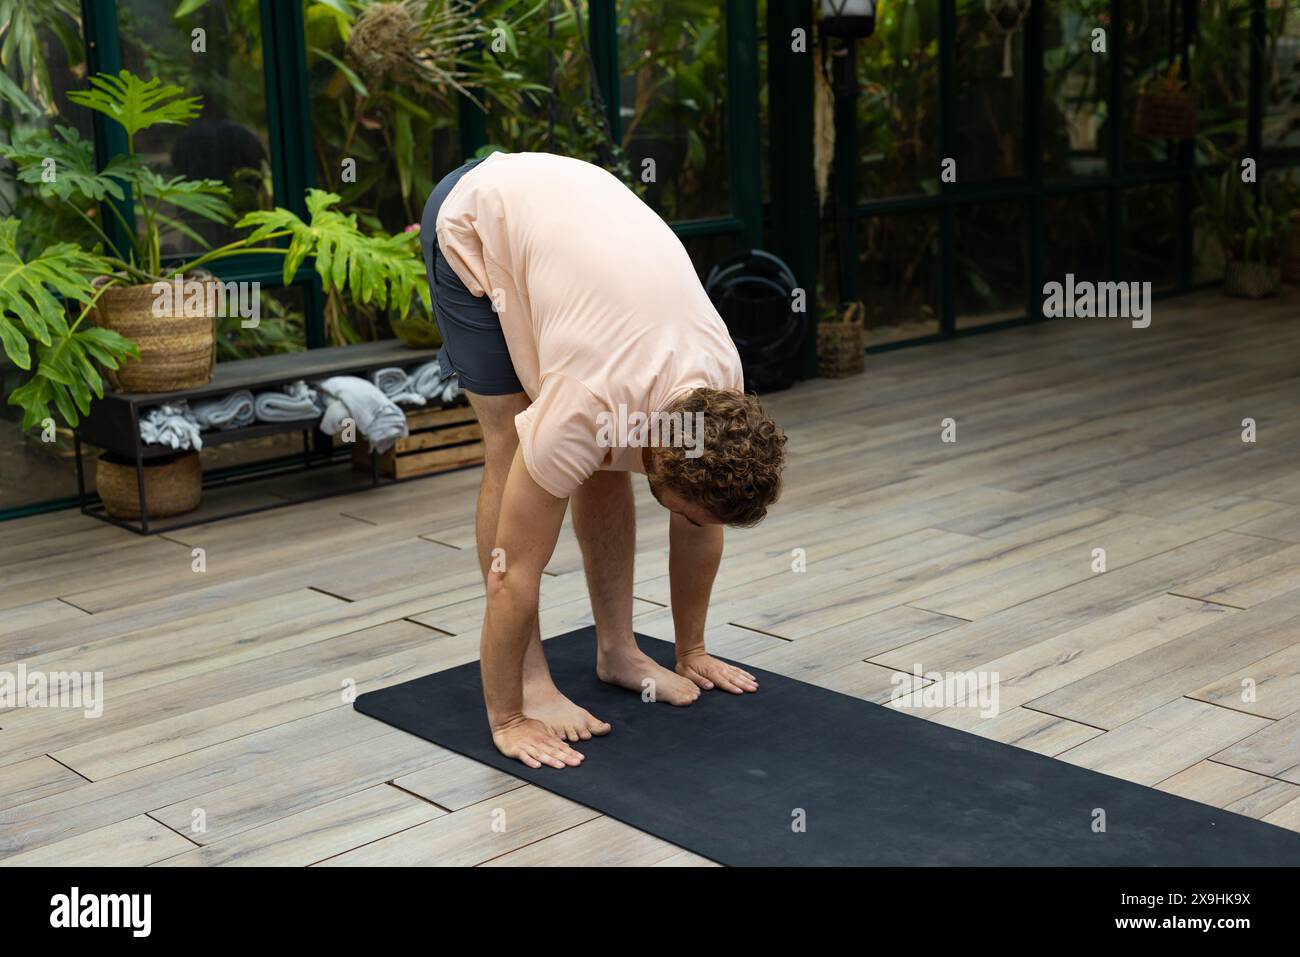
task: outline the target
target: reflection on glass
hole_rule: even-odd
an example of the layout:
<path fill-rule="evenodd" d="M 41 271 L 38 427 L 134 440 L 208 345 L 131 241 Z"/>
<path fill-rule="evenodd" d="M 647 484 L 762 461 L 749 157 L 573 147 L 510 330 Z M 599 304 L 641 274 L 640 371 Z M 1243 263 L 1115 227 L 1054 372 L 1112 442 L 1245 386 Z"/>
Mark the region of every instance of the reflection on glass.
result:
<path fill-rule="evenodd" d="M 1027 274 L 1024 229 L 1024 205 L 1019 202 L 1000 202 L 960 207 L 956 210 L 956 266 L 953 278 L 956 316 L 959 327 L 967 327 L 1022 317 L 1024 313 Z"/>
<path fill-rule="evenodd" d="M 492 100 L 487 111 L 487 137 L 489 143 L 511 151 L 541 151 L 561 153 L 609 167 L 611 162 L 609 133 L 602 104 L 593 95 L 597 88 L 589 53 L 590 35 L 586 6 L 581 4 L 555 4 L 549 18 L 545 4 L 517 28 L 517 55 L 508 60 L 511 68 L 520 78 L 520 93 L 509 101 Z M 519 4 L 499 0 L 485 7 L 483 14 L 486 18 L 505 17 L 521 9 Z"/>
<path fill-rule="evenodd" d="M 1094 29 L 1109 30 L 1109 0 L 1058 0 L 1048 5 L 1045 21 L 1043 154 L 1044 172 L 1050 176 L 1079 176 L 1102 175 L 1106 174 L 1106 140 L 1109 133 L 1106 96 L 1107 56 L 1094 52 Z"/>
<path fill-rule="evenodd" d="M 1153 185 L 1126 190 L 1124 197 L 1124 220 L 1122 234 L 1122 252 L 1117 278 L 1124 281 L 1150 281 L 1155 289 L 1169 288 L 1177 283 L 1179 266 L 1178 207 L 1179 188 L 1175 185 Z"/>
<path fill-rule="evenodd" d="M 1067 275 L 1072 274 L 1079 280 L 1100 281 L 1106 278 L 1105 249 L 1106 202 L 1104 193 L 1091 192 L 1048 197 L 1044 199 L 1045 244 L 1043 254 L 1044 282 L 1064 282 Z"/>
<path fill-rule="evenodd" d="M 341 196 L 345 207 L 372 229 L 393 233 L 418 220 L 424 203 L 437 180 L 464 162 L 459 139 L 458 106 L 456 90 L 433 85 L 410 66 L 404 57 L 427 40 L 422 21 L 392 9 L 401 23 L 382 20 L 388 4 L 341 4 L 323 0 L 305 0 L 303 12 L 307 57 L 315 183 Z M 388 41 L 374 58 L 363 61 L 360 53 L 380 44 L 376 35 Z M 401 43 L 392 38 L 404 32 L 408 38 Z"/>
<path fill-rule="evenodd" d="M 1138 132 L 1134 127 L 1138 94 L 1167 75 L 1171 65 L 1179 61 L 1178 44 L 1168 10 L 1168 0 L 1126 0 L 1124 90 L 1125 101 L 1124 148 L 1126 161 L 1130 163 L 1164 162 L 1172 157 L 1167 140 L 1150 137 Z"/>
<path fill-rule="evenodd" d="M 305 297 L 302 285 L 272 289 L 262 288 L 260 293 L 259 320 L 255 327 L 245 327 L 243 318 L 239 316 L 221 317 L 217 321 L 218 361 L 242 359 L 279 353 L 300 351 L 305 348 Z"/>
<path fill-rule="evenodd" d="M 1263 142 L 1267 148 L 1300 148 L 1300 0 L 1275 0 L 1267 8 L 1268 38 L 1265 51 Z"/>
<path fill-rule="evenodd" d="M 990 14 L 983 0 L 957 0 L 956 43 L 954 54 L 956 78 L 955 141 L 959 159 L 958 176 L 961 182 L 1018 176 L 1023 173 L 1022 153 L 1024 125 L 1023 98 L 1024 70 L 1022 21 L 999 19 Z"/>
<path fill-rule="evenodd" d="M 55 134 L 55 127 L 71 128 L 87 143 L 93 140 L 92 112 L 68 102 L 67 91 L 82 88 L 86 69 L 84 44 L 80 35 L 80 4 L 72 0 L 52 0 L 40 20 L 14 18 L 4 25 L 5 44 L 23 52 L 8 59 L 3 68 L 9 82 L 0 92 L 0 140 L 8 144 L 38 143 Z M 0 216 L 13 216 L 23 224 L 19 236 L 19 247 L 25 254 L 54 241 L 68 241 L 93 245 L 97 238 L 94 229 L 63 203 L 42 198 L 35 187 L 17 184 L 12 164 L 0 158 Z"/>
<path fill-rule="evenodd" d="M 37 145 L 53 134 L 55 127 L 73 128 L 84 141 L 92 140 L 91 112 L 68 102 L 67 91 L 84 87 L 85 49 L 80 33 L 80 3 L 75 0 L 51 0 L 40 5 L 39 18 L 12 16 L 4 25 L 6 50 L 13 49 L 2 68 L 9 81 L 0 93 L 0 140 L 9 145 L 29 141 Z M 0 350 L 0 511 L 76 494 L 71 431 L 60 424 L 54 442 L 43 442 L 40 432 L 20 432 L 21 409 L 2 400 L 29 378 Z M 0 217 L 15 217 L 21 224 L 17 240 L 24 258 L 57 241 L 90 245 L 98 240 L 94 230 L 64 203 L 43 199 L 35 186 L 17 183 L 11 163 L 0 158 Z"/>
<path fill-rule="evenodd" d="M 1201 162 L 1213 162 L 1223 156 L 1240 156 L 1246 147 L 1249 104 L 1250 4 L 1237 0 L 1201 0 L 1195 43 L 1191 58 L 1193 85 L 1199 96 L 1198 137 L 1198 157 Z"/>
<path fill-rule="evenodd" d="M 910 194 L 936 192 L 939 166 L 938 101 L 938 5 L 927 0 L 903 0 L 881 5 L 874 36 L 858 44 L 859 118 L 859 198 L 864 201 Z"/>
<path fill-rule="evenodd" d="M 858 283 L 860 295 L 865 304 L 868 346 L 936 334 L 939 330 L 939 244 L 940 218 L 936 212 L 870 218 L 859 221 L 857 228 L 860 246 Z M 823 245 L 833 248 L 833 232 L 828 226 L 823 237 Z M 823 267 L 823 277 L 834 271 Z M 825 302 L 836 301 L 823 296 Z"/>
<path fill-rule="evenodd" d="M 142 131 L 135 138 L 137 152 L 160 175 L 219 180 L 232 190 L 230 202 L 237 214 L 273 206 L 261 44 L 260 9 L 256 0 L 233 0 L 227 3 L 207 3 L 182 18 L 165 15 L 154 0 L 119 0 L 117 7 L 123 66 L 143 79 L 157 78 L 202 98 L 200 117 L 184 126 L 158 125 Z M 237 238 L 233 229 L 172 208 L 167 214 L 181 226 L 163 231 L 163 254 L 192 253 L 201 245 L 219 245 Z"/>
<path fill-rule="evenodd" d="M 621 143 L 633 171 L 640 178 L 652 160 L 655 180 L 646 183 L 644 199 L 668 221 L 677 221 L 729 214 L 728 188 L 725 17 L 725 5 L 704 0 L 628 0 L 620 5 L 618 27 L 621 82 Z"/>

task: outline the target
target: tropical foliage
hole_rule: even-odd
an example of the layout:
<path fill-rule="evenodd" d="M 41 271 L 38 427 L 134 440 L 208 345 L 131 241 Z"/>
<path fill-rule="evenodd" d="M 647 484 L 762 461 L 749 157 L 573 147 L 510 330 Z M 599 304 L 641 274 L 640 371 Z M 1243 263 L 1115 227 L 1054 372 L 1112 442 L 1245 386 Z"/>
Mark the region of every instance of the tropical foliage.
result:
<path fill-rule="evenodd" d="M 234 225 L 249 232 L 216 249 L 178 217 L 178 211 L 224 225 L 233 218 L 227 185 L 218 181 L 164 177 L 150 168 L 136 152 L 136 134 L 157 125 L 185 125 L 199 113 L 199 99 L 156 78 L 145 81 L 124 70 L 115 76 L 101 74 L 90 79 L 91 89 L 68 94 L 73 102 L 100 113 L 123 129 L 128 152 L 95 171 L 90 146 L 70 127 L 57 128 L 58 139 L 23 136 L 13 145 L 0 145 L 0 154 L 16 165 L 19 180 L 77 213 L 100 239 L 90 251 L 70 243 L 49 244 L 37 256 L 24 258 L 18 248 L 16 219 L 5 221 L 0 278 L 0 305 L 4 309 L 3 344 L 11 360 L 22 369 L 32 368 L 27 340 L 35 342 L 38 356 L 32 381 L 10 394 L 9 403 L 23 406 L 25 426 L 44 419 L 52 400 L 68 424 L 75 425 L 93 395 L 103 391 L 91 359 L 116 361 L 128 354 L 128 344 L 81 327 L 90 305 L 106 286 L 92 287 L 96 275 L 120 283 L 155 282 L 240 255 L 283 256 L 283 281 L 290 284 L 300 266 L 311 257 L 324 289 L 332 295 L 348 295 L 357 302 L 405 316 L 416 302 L 429 309 L 428 291 L 418 253 L 418 229 L 392 235 L 362 231 L 355 216 L 335 210 L 339 196 L 313 189 L 307 195 L 308 222 L 283 209 L 250 211 Z M 203 250 L 183 260 L 163 259 L 161 237 L 164 227 L 181 232 Z M 118 244 L 95 218 L 105 208 L 117 217 L 128 239 Z M 139 209 L 140 230 L 132 229 L 118 205 L 129 195 Z M 64 304 L 58 297 L 84 306 L 71 328 L 63 319 Z"/>
<path fill-rule="evenodd" d="M 21 370 L 32 370 L 35 352 L 35 374 L 10 395 L 9 402 L 24 409 L 23 429 L 43 424 L 52 401 L 65 421 L 74 426 L 89 409 L 92 396 L 102 399 L 103 385 L 96 363 L 115 370 L 123 358 L 139 355 L 134 345 L 117 333 L 84 323 L 97 294 L 91 283 L 108 269 L 102 258 L 71 243 L 55 243 L 33 258 L 24 258 L 17 248 L 18 220 L 8 218 L 0 222 L 0 341 L 8 358 Z M 76 317 L 71 324 L 66 319 L 70 310 Z"/>
<path fill-rule="evenodd" d="M 1202 231 L 1203 241 L 1213 239 L 1229 261 L 1276 266 L 1289 232 L 1288 216 L 1290 203 L 1282 204 L 1274 202 L 1268 184 L 1260 183 L 1255 193 L 1243 182 L 1239 171 L 1231 167 L 1215 179 L 1203 177 L 1197 182 L 1201 203 L 1193 214 L 1193 221 Z"/>

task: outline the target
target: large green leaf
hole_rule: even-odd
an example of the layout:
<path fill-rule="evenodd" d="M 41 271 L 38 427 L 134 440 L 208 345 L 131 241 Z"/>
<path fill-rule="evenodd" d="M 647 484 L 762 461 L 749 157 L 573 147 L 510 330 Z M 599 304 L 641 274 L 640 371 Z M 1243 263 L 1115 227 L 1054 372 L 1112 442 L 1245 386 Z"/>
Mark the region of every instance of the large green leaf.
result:
<path fill-rule="evenodd" d="M 28 131 L 18 136 L 13 144 L 0 144 L 0 154 L 18 166 L 18 181 L 37 186 L 42 194 L 67 201 L 75 195 L 86 201 L 101 202 L 107 197 L 120 201 L 124 196 L 120 181 L 132 181 L 145 167 L 137 160 L 121 155 L 114 157 L 101 172 L 95 168 L 93 145 L 71 127 L 55 126 L 57 137 L 38 131 Z"/>
<path fill-rule="evenodd" d="M 103 73 L 90 77 L 91 90 L 69 90 L 68 100 L 101 113 L 122 125 L 130 141 L 138 131 L 160 124 L 182 125 L 198 116 L 201 100 L 196 96 L 185 96 L 184 88 L 163 83 L 156 77 L 147 81 L 142 80 L 125 69 L 115 76 Z"/>
<path fill-rule="evenodd" d="M 0 65 L 6 73 L 1 98 L 11 103 L 22 112 L 30 113 L 29 105 L 50 115 L 56 114 L 47 59 L 53 51 L 53 39 L 62 45 L 66 63 L 77 63 L 81 47 L 79 24 L 81 14 L 80 3 L 75 0 L 0 0 Z M 20 82 L 14 83 L 12 75 L 16 75 Z"/>
<path fill-rule="evenodd" d="M 105 261 L 71 243 L 60 243 L 47 247 L 36 257 L 25 261 L 17 247 L 18 220 L 9 217 L 0 222 L 0 341 L 7 355 L 21 370 L 35 369 L 32 378 L 10 394 L 8 402 L 24 409 L 23 429 L 40 425 L 49 414 L 48 407 L 52 402 L 67 423 L 74 426 L 89 409 L 93 397 L 103 397 L 103 384 L 96 363 L 115 369 L 126 356 L 139 356 L 135 345 L 116 333 L 77 322 L 70 326 L 65 315 L 69 303 L 91 304 L 94 297 L 92 279 L 109 271 Z"/>
<path fill-rule="evenodd" d="M 32 117 L 39 116 L 42 112 L 40 107 L 4 72 L 0 70 L 0 101 L 9 104 L 16 112 Z"/>
<path fill-rule="evenodd" d="M 74 427 L 89 410 L 93 398 L 103 398 L 103 381 L 95 363 L 116 369 L 126 357 L 139 358 L 138 348 L 118 333 L 91 326 L 86 328 L 65 329 L 47 346 L 38 348 L 36 373 L 31 379 L 10 394 L 8 402 L 23 409 L 22 429 L 39 427 L 49 415 L 49 406 L 52 402 L 65 422 Z"/>
<path fill-rule="evenodd" d="M 3 334 L 5 353 L 19 368 L 29 369 L 32 365 L 24 339 L 32 339 L 42 346 L 50 346 L 54 338 L 68 332 L 63 299 L 89 303 L 93 295 L 91 279 L 108 271 L 106 264 L 98 257 L 81 249 L 73 243 L 60 243 L 47 247 L 36 259 L 24 260 L 17 248 L 18 220 L 9 218 L 0 222 L 0 325 L 10 330 Z"/>
<path fill-rule="evenodd" d="M 215 180 L 187 180 L 180 176 L 166 180 L 150 170 L 142 170 L 139 181 L 141 190 L 145 197 L 157 203 L 165 202 L 214 222 L 227 223 L 234 218 L 234 213 L 227 201 L 231 190 L 222 182 Z"/>
<path fill-rule="evenodd" d="M 236 225 L 241 228 L 256 227 L 248 238 L 252 243 L 287 231 L 290 243 L 283 270 L 284 283 L 288 285 L 299 267 L 308 257 L 314 257 L 316 270 L 327 291 L 346 293 L 358 302 L 394 308 L 403 318 L 410 309 L 412 294 L 417 292 L 423 302 L 428 303 L 427 277 L 418 249 L 418 232 L 404 233 L 393 236 L 368 236 L 359 229 L 355 215 L 346 215 L 333 208 L 341 200 L 337 194 L 310 188 L 306 201 L 310 219 L 306 224 L 293 213 L 281 208 L 247 213 Z"/>

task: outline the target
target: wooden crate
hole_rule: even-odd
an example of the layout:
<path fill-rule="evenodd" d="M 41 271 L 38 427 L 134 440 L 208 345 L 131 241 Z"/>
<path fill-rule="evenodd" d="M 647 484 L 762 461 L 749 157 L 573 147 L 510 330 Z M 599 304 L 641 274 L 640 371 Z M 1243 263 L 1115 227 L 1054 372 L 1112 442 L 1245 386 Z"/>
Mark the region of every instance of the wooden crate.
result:
<path fill-rule="evenodd" d="M 385 477 L 398 479 L 441 472 L 456 468 L 483 463 L 484 449 L 482 429 L 471 406 L 458 406 L 453 408 L 426 410 L 417 409 L 406 412 L 410 435 L 397 441 L 393 447 L 378 457 L 378 469 Z M 355 468 L 365 470 L 370 469 L 370 444 L 362 438 L 354 447 L 353 462 Z"/>

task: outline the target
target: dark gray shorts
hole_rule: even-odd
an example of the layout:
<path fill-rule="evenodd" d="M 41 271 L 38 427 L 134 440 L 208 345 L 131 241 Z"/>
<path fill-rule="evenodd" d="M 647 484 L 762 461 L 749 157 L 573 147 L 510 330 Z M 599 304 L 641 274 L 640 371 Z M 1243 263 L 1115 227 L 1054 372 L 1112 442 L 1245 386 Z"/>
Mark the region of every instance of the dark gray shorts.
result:
<path fill-rule="evenodd" d="M 475 297 L 452 269 L 437 246 L 436 223 L 441 205 L 461 177 L 482 160 L 474 160 L 460 167 L 442 179 L 429 196 L 422 215 L 420 239 L 430 286 L 434 316 L 444 344 L 437 357 L 445 374 L 456 373 L 464 390 L 482 395 L 500 395 L 524 392 L 523 388 L 515 373 L 498 316 L 492 308 L 489 296 Z"/>

